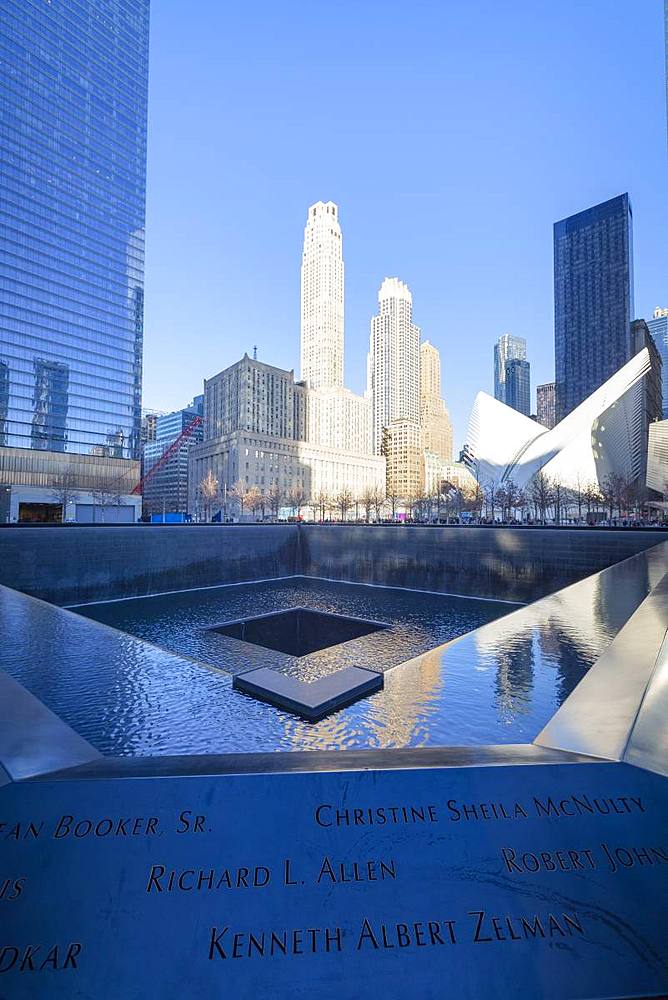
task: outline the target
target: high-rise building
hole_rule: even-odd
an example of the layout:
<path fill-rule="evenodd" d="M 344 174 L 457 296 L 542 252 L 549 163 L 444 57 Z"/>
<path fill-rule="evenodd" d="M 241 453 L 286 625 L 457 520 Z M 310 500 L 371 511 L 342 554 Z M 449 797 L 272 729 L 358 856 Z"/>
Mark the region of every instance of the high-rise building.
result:
<path fill-rule="evenodd" d="M 338 219 L 338 207 L 332 202 L 318 202 L 309 208 L 304 237 L 301 272 L 301 378 L 312 388 L 342 387 L 344 379 L 344 265 L 342 251 L 342 234 Z"/>
<path fill-rule="evenodd" d="M 313 392 L 319 397 L 325 390 L 312 390 L 303 382 L 295 382 L 294 373 L 245 357 L 204 383 L 204 440 L 190 449 L 190 510 L 196 510 L 198 488 L 210 471 L 219 487 L 218 506 L 224 506 L 232 488 L 238 484 L 245 489 L 255 489 L 266 498 L 265 507 L 269 506 L 270 491 L 276 491 L 285 500 L 291 491 L 301 491 L 305 499 L 314 500 L 320 495 L 334 497 L 345 489 L 359 499 L 367 489 L 382 490 L 385 485 L 385 459 L 370 454 L 320 443 L 309 436 L 309 421 L 313 413 L 309 398 Z M 330 431 L 320 428 L 321 440 L 331 440 Z M 331 431 L 343 438 L 343 431 Z"/>
<path fill-rule="evenodd" d="M 530 383 L 530 365 L 528 361 L 518 358 L 510 358 L 505 365 L 505 400 L 506 405 L 529 417 L 531 400 Z"/>
<path fill-rule="evenodd" d="M 640 485 L 645 485 L 647 474 L 648 437 L 651 424 L 662 419 L 662 359 L 645 319 L 631 322 L 631 346 L 633 356 L 645 348 L 649 351 L 651 366 L 650 371 L 644 375 L 639 388 L 640 397 L 637 418 L 632 429 L 634 436 L 634 461 L 632 471 Z"/>
<path fill-rule="evenodd" d="M 156 417 L 156 433 L 154 439 L 146 443 L 143 450 L 143 475 L 145 479 L 143 490 L 143 500 L 144 512 L 154 515 L 164 515 L 168 513 L 188 514 L 189 494 L 189 453 L 191 448 L 203 439 L 202 425 L 192 426 L 197 417 L 203 417 L 204 395 L 199 395 L 183 409 L 160 415 Z M 190 432 L 175 445 L 184 431 L 189 428 Z M 167 451 L 168 457 L 158 465 Z M 155 466 L 157 471 L 150 474 Z M 172 445 L 176 446 L 170 451 Z"/>
<path fill-rule="evenodd" d="M 420 429 L 417 423 L 411 420 L 399 419 L 392 421 L 383 428 L 382 451 L 386 461 L 386 492 L 388 497 L 400 498 L 407 502 L 416 497 L 424 490 L 425 471 Z"/>
<path fill-rule="evenodd" d="M 343 386 L 330 389 L 308 390 L 307 399 L 307 425 L 306 436 L 308 441 L 317 445 L 363 455 L 371 455 L 372 423 L 372 407 L 369 399 L 353 393 Z"/>
<path fill-rule="evenodd" d="M 647 325 L 662 360 L 662 419 L 668 419 L 668 308 L 655 307 L 653 314 L 653 318 L 647 321 Z"/>
<path fill-rule="evenodd" d="M 384 279 L 378 294 L 379 308 L 378 314 L 372 318 L 367 373 L 367 392 L 372 401 L 373 423 L 373 452 L 381 455 L 383 442 L 383 429 L 396 420 L 409 421 L 419 427 L 420 415 L 420 329 L 412 323 L 412 296 L 408 286 L 397 277 Z"/>
<path fill-rule="evenodd" d="M 628 194 L 624 194 L 555 223 L 554 230 L 555 365 L 556 401 L 556 419 L 560 421 L 624 365 L 631 357 L 631 320 L 633 313 L 632 210 Z"/>
<path fill-rule="evenodd" d="M 437 456 L 445 463 L 452 463 L 453 433 L 449 414 L 444 401 L 441 397 L 441 366 L 439 350 L 427 340 L 420 345 L 420 422 L 423 450 Z"/>
<path fill-rule="evenodd" d="M 151 441 L 155 441 L 157 432 L 157 421 L 159 417 L 165 415 L 165 411 L 158 411 L 146 409 L 142 409 L 141 426 L 141 442 L 142 448 L 147 443 Z"/>
<path fill-rule="evenodd" d="M 508 334 L 503 334 L 498 339 L 494 348 L 494 397 L 502 402 L 507 402 L 505 393 L 506 371 L 506 363 L 512 359 L 526 360 L 527 354 L 525 338 Z"/>
<path fill-rule="evenodd" d="M 65 478 L 78 489 L 76 513 L 90 507 L 90 496 L 103 480 L 126 497 L 119 519 L 130 519 L 138 502 L 128 496 L 139 477 L 142 370 L 145 194 L 149 17 L 149 0 L 63 0 L 35 3 L 24 0 L 4 0 L 0 20 L 4 85 L 1 96 L 3 197 L 0 206 L 0 481 L 5 499 L 0 519 L 60 518 L 66 507 L 53 494 Z"/>
<path fill-rule="evenodd" d="M 555 402 L 555 383 L 551 382 L 537 386 L 536 390 L 537 408 L 537 422 L 546 428 L 551 429 L 556 425 Z"/>

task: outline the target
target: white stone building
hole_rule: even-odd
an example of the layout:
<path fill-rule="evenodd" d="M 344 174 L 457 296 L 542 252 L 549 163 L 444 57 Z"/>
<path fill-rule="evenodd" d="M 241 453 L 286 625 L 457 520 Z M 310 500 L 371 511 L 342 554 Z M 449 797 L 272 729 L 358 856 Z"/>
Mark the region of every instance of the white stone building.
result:
<path fill-rule="evenodd" d="M 338 207 L 332 202 L 318 202 L 310 207 L 305 228 L 301 270 L 301 378 L 312 388 L 342 387 L 344 379 L 344 265 L 342 251 L 342 234 L 338 219 Z"/>
<path fill-rule="evenodd" d="M 406 284 L 395 277 L 384 279 L 378 294 L 379 313 L 372 318 L 367 369 L 367 394 L 372 401 L 373 415 L 373 449 L 376 454 L 381 454 L 383 443 L 383 430 L 396 420 L 409 421 L 419 427 L 420 415 L 420 329 L 412 323 L 412 295 Z"/>

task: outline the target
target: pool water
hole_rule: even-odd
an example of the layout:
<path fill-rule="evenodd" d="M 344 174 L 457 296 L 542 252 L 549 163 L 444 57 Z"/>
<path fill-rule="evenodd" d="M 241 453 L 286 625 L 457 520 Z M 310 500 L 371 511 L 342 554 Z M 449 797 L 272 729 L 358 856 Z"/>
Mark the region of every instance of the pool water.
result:
<path fill-rule="evenodd" d="M 82 606 L 72 610 L 165 648 L 233 674 L 264 666 L 309 682 L 349 665 L 384 671 L 512 611 L 517 606 L 506 603 L 304 578 L 292 578 L 252 584 L 229 586 L 143 598 Z M 376 622 L 385 626 L 345 641 L 350 630 L 342 621 L 342 641 L 299 657 L 224 634 L 217 629 L 239 619 L 269 615 L 296 608 Z"/>
<path fill-rule="evenodd" d="M 104 755 L 140 756 L 523 743 L 533 739 L 595 661 L 629 613 L 624 605 L 617 614 L 601 614 L 600 607 L 615 610 L 615 601 L 601 603 L 600 587 L 580 585 L 529 606 L 300 578 L 273 581 L 82 606 L 67 614 L 40 601 L 31 606 L 30 632 L 24 630 L 21 601 L 7 601 L 6 633 L 17 638 L 5 651 L 3 667 Z M 352 662 L 383 670 L 385 689 L 312 724 L 232 689 L 233 673 L 256 666 L 269 666 L 310 680 Z M 388 627 L 298 658 L 209 631 L 213 627 L 251 615 L 269 614 L 296 607 L 380 622 Z M 49 663 L 48 671 L 33 664 Z"/>

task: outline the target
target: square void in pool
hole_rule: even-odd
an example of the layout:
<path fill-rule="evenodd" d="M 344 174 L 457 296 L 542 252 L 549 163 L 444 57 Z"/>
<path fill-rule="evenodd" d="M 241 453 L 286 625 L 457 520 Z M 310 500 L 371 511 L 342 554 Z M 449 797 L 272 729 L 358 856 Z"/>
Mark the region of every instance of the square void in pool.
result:
<path fill-rule="evenodd" d="M 314 611 L 301 607 L 284 611 L 238 620 L 214 627 L 211 631 L 293 656 L 299 657 L 388 628 L 386 624 L 334 614 Z"/>

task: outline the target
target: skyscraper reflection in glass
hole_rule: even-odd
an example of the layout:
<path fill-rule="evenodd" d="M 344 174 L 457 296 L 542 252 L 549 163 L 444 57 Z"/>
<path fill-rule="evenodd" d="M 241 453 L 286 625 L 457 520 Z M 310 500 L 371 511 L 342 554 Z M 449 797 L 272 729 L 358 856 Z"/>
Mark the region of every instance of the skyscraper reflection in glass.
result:
<path fill-rule="evenodd" d="M 0 10 L 0 49 L 3 73 L 0 114 L 3 196 L 0 202 L 0 447 L 137 460 L 140 446 L 149 0 L 3 0 Z"/>
<path fill-rule="evenodd" d="M 627 362 L 631 356 L 631 322 L 633 314 L 632 212 L 629 197 L 626 193 L 554 224 L 555 365 L 556 399 L 556 418 L 560 421 Z"/>

